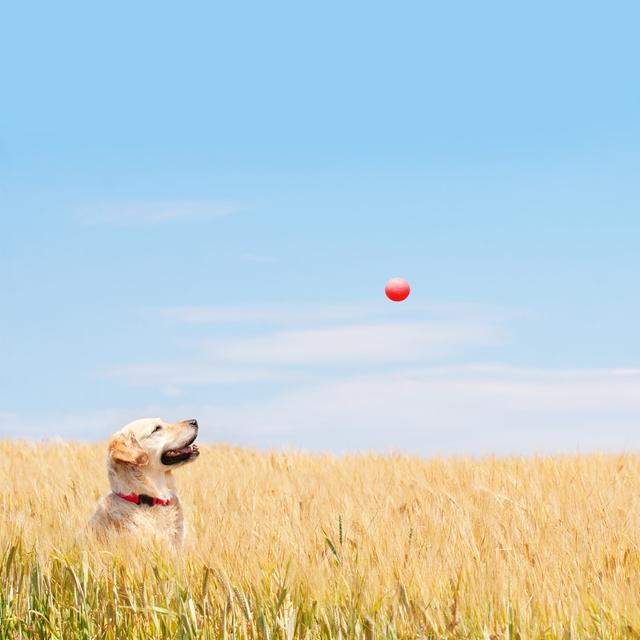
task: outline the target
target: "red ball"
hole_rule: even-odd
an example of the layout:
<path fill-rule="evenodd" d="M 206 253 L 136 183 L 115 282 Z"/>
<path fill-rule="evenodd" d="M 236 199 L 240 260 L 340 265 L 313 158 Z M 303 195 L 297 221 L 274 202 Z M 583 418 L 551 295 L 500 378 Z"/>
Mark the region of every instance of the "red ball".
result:
<path fill-rule="evenodd" d="M 398 278 L 393 278 L 388 281 L 385 288 L 385 293 L 389 299 L 395 302 L 400 302 L 405 300 L 410 295 L 410 287 L 408 282 L 404 278 L 396 277 Z"/>

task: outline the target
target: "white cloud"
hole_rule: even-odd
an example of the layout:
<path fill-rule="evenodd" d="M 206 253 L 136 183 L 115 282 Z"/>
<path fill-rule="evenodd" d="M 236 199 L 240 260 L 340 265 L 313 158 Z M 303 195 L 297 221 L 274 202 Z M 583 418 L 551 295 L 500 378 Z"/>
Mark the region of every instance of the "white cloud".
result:
<path fill-rule="evenodd" d="M 180 323 L 191 324 L 241 324 L 264 323 L 284 324 L 311 323 L 340 320 L 345 321 L 366 317 L 378 311 L 373 305 L 364 303 L 349 305 L 326 305 L 302 304 L 294 305 L 288 304 L 221 306 L 194 306 L 154 309 L 148 310 L 155 315 L 160 315 Z"/>
<path fill-rule="evenodd" d="M 192 414 L 201 421 L 203 439 L 261 446 L 295 446 L 319 450 L 397 449 L 427 455 L 442 453 L 516 453 L 632 449 L 640 439 L 640 369 L 565 369 L 523 368 L 493 364 L 452 365 L 452 356 L 479 357 L 479 350 L 505 342 L 504 313 L 469 313 L 467 309 L 440 309 L 440 316 L 419 309 L 415 317 L 403 312 L 404 322 L 392 322 L 373 304 L 297 308 L 299 315 L 293 328 L 286 327 L 296 309 L 287 305 L 248 307 L 191 307 L 166 310 L 167 315 L 180 323 L 218 324 L 243 320 L 247 316 L 256 321 L 258 334 L 250 337 L 199 341 L 193 362 L 136 364 L 113 369 L 108 373 L 133 385 L 154 385 L 165 394 L 165 406 L 151 412 L 173 418 Z M 224 406 L 188 405 L 188 393 L 180 394 L 190 385 L 208 385 L 258 380 L 288 382 L 270 388 L 271 396 L 250 401 L 246 395 L 230 394 Z M 131 411 L 129 419 L 149 412 Z M 265 329 L 264 322 L 284 325 Z M 407 316 L 422 320 L 409 322 Z"/>
<path fill-rule="evenodd" d="M 220 441 L 257 446 L 292 446 L 318 450 L 402 450 L 422 455 L 455 454 L 562 452 L 601 450 L 619 451 L 637 449 L 640 442 L 640 370 L 563 370 L 523 369 L 486 365 L 459 367 L 422 368 L 382 375 L 364 375 L 321 383 L 307 382 L 266 401 L 234 406 L 194 406 L 183 401 L 157 406 L 94 413 L 40 416 L 0 414 L 0 434 L 40 437 L 59 436 L 92 439 L 103 438 L 129 420 L 146 415 L 160 415 L 170 420 L 194 416 L 200 421 L 202 441 Z"/>
<path fill-rule="evenodd" d="M 233 363 L 290 364 L 309 366 L 321 364 L 343 364 L 355 366 L 366 364 L 417 361 L 454 354 L 468 348 L 500 344 L 505 338 L 503 332 L 495 326 L 479 324 L 392 323 L 332 327 L 317 329 L 282 331 L 268 335 L 243 339 L 208 341 L 207 346 L 211 358 Z"/>
<path fill-rule="evenodd" d="M 48 439 L 91 440 L 105 439 L 112 433 L 129 421 L 130 412 L 125 409 L 106 409 L 101 410 L 82 412 L 57 412 L 32 414 L 15 412 L 9 413 L 0 413 L 0 437 L 15 439 L 30 438 Z M 145 409 L 143 415 L 157 415 L 150 411 Z"/>
<path fill-rule="evenodd" d="M 146 310 L 155 317 L 160 316 L 178 323 L 198 325 L 245 324 L 262 324 L 266 323 L 287 326 L 291 325 L 300 326 L 339 321 L 348 322 L 365 320 L 369 323 L 396 320 L 401 311 L 403 318 L 428 318 L 432 321 L 461 323 L 481 322 L 487 324 L 502 325 L 506 320 L 516 316 L 522 316 L 526 311 L 493 305 L 459 304 L 425 304 L 411 300 L 401 305 L 391 303 L 382 298 L 382 291 L 381 298 L 375 301 L 360 301 L 349 304 L 280 303 L 245 305 L 200 305 L 176 307 L 153 308 Z"/>
<path fill-rule="evenodd" d="M 199 219 L 224 217 L 238 212 L 242 209 L 241 205 L 233 203 L 206 201 L 170 201 L 168 202 L 143 202 L 99 205 L 81 212 L 80 219 L 83 223 L 90 225 L 112 224 L 117 225 L 148 225 L 165 223 L 185 219 Z"/>
<path fill-rule="evenodd" d="M 207 385 L 264 380 L 288 380 L 294 374 L 285 367 L 295 366 L 295 380 L 320 373 L 319 368 L 333 365 L 351 371 L 374 365 L 398 365 L 409 362 L 424 363 L 477 348 L 504 343 L 505 333 L 498 322 L 467 321 L 396 323 L 390 321 L 364 324 L 353 324 L 364 317 L 380 317 L 385 315 L 371 305 L 359 305 L 311 306 L 296 308 L 280 305 L 251 307 L 188 307 L 153 311 L 154 315 L 162 313 L 185 323 L 221 323 L 245 320 L 249 324 L 256 321 L 259 334 L 250 337 L 192 341 L 186 342 L 195 348 L 195 353 L 175 362 L 126 363 L 102 372 L 104 376 L 137 386 L 146 385 L 177 389 L 192 385 Z M 271 320 L 277 325 L 297 320 L 298 325 L 313 321 L 315 328 L 274 330 L 265 326 Z"/>
<path fill-rule="evenodd" d="M 585 450 L 625 450 L 638 448 L 640 441 L 640 371 L 596 370 L 592 371 L 505 369 L 493 367 L 466 367 L 396 373 L 392 375 L 362 376 L 308 386 L 287 393 L 257 407 L 219 410 L 202 408 L 203 421 L 232 441 L 334 450 L 354 449 L 401 450 L 423 454 L 453 453 L 461 454 L 554 452 Z"/>
<path fill-rule="evenodd" d="M 211 385 L 260 381 L 286 381 L 293 376 L 283 367 L 296 366 L 295 379 L 300 382 L 317 367 L 334 365 L 353 370 L 372 365 L 414 363 L 452 355 L 471 348 L 493 345 L 505 339 L 501 331 L 491 325 L 403 324 L 353 325 L 304 330 L 280 331 L 252 338 L 205 341 L 199 344 L 197 361 L 130 363 L 112 367 L 100 373 L 102 377 L 119 380 L 134 386 L 156 386 L 176 395 L 177 390 L 193 385 Z"/>
<path fill-rule="evenodd" d="M 108 378 L 118 379 L 134 386 L 142 386 L 147 385 L 163 387 L 168 395 L 175 394 L 181 387 L 195 385 L 209 385 L 283 379 L 283 373 L 270 369 L 244 368 L 240 369 L 227 366 L 222 368 L 209 364 L 157 362 L 158 363 L 135 363 L 117 366 L 104 371 L 101 375 Z"/>

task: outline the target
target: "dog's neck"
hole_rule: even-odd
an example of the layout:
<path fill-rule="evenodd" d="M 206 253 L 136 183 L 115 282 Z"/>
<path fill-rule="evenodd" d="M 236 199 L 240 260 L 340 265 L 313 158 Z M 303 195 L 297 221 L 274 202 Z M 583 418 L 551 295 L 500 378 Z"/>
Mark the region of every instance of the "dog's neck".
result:
<path fill-rule="evenodd" d="M 134 494 L 145 494 L 152 497 L 168 500 L 176 496 L 176 485 L 171 471 L 147 469 L 143 471 L 135 465 L 118 462 L 110 462 L 108 472 L 109 482 L 113 493 Z"/>

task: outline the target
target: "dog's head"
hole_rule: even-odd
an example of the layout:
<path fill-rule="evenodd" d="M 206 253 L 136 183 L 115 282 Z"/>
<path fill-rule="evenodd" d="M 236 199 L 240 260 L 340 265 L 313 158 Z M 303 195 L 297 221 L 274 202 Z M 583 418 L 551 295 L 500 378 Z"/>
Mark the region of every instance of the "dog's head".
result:
<path fill-rule="evenodd" d="M 175 423 L 168 423 L 158 418 L 146 418 L 133 421 L 113 435 L 109 443 L 109 454 L 110 460 L 116 463 L 167 471 L 176 466 L 182 465 L 195 459 L 200 454 L 197 446 L 193 444 L 197 436 L 198 430 L 197 420 L 186 420 Z"/>

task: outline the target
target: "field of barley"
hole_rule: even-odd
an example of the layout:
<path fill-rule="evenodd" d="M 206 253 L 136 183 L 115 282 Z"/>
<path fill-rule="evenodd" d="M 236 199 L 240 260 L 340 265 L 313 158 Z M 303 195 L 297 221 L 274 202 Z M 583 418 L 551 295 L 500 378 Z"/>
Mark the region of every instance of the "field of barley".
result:
<path fill-rule="evenodd" d="M 199 460 L 175 472 L 191 529 L 184 551 L 174 557 L 161 550 L 121 543 L 102 548 L 81 533 L 98 497 L 108 490 L 104 463 L 105 445 L 30 443 L 0 441 L 0 638 L 112 638 L 355 638 L 640 638 L 640 455 L 602 455 L 526 458 L 452 458 L 422 459 L 398 455 L 333 456 L 298 453 L 266 453 L 227 447 L 203 447 Z"/>

